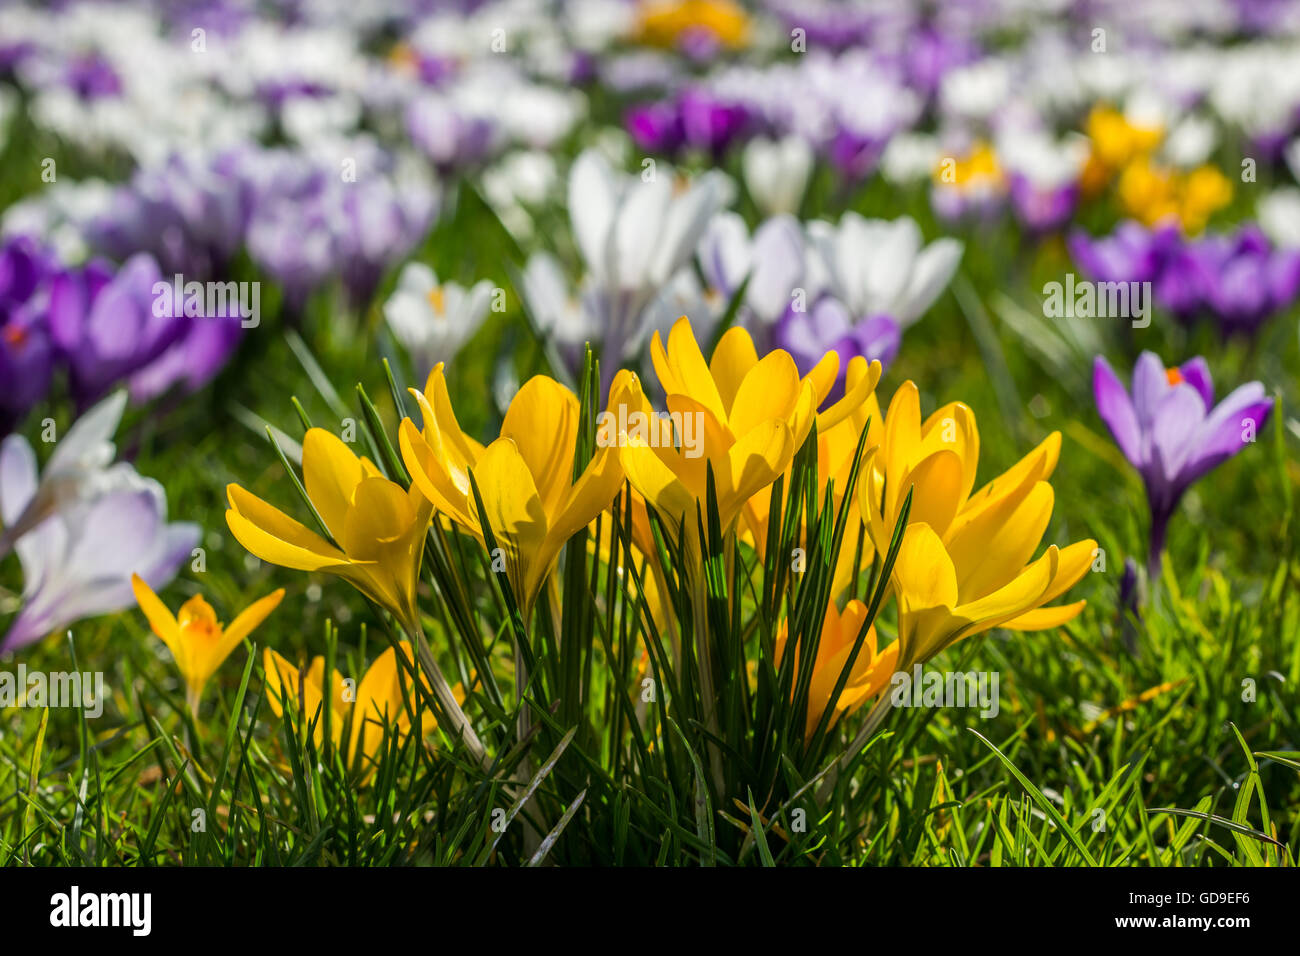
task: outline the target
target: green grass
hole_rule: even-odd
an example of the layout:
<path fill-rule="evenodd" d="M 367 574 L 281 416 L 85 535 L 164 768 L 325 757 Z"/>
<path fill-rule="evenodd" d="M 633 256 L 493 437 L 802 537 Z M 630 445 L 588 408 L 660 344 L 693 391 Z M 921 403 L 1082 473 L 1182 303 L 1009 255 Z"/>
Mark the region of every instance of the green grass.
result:
<path fill-rule="evenodd" d="M 102 718 L 84 722 L 77 710 L 9 708 L 0 717 L 0 863 L 46 865 L 588 863 L 902 865 L 1292 865 L 1300 843 L 1300 562 L 1292 518 L 1298 459 L 1293 419 L 1300 357 L 1294 313 L 1271 322 L 1254 348 L 1175 328 L 1162 316 L 1141 332 L 1084 320 L 1123 375 L 1140 349 L 1151 348 L 1172 364 L 1199 352 L 1208 355 L 1220 395 L 1248 378 L 1261 378 L 1281 402 L 1256 444 L 1197 484 L 1173 522 L 1163 576 L 1148 583 L 1140 618 L 1123 618 L 1116 602 L 1124 558 L 1145 562 L 1146 511 L 1141 487 L 1092 409 L 1089 367 L 1053 364 L 1037 290 L 1070 267 L 1059 241 L 1033 246 L 1003 225 L 970 234 L 958 282 L 905 338 L 902 355 L 880 385 L 882 404 L 906 378 L 919 384 L 924 411 L 958 398 L 974 408 L 981 431 L 980 483 L 1009 466 L 1053 429 L 1065 435 L 1047 544 L 1096 537 L 1107 561 L 1070 593 L 1089 602 L 1080 618 L 1051 633 L 995 633 L 944 652 L 942 667 L 999 673 L 1002 707 L 990 720 L 962 710 L 897 710 L 833 787 L 797 742 L 727 757 L 724 786 L 712 786 L 701 728 L 670 709 L 635 732 L 620 696 L 645 646 L 611 609 L 602 575 L 590 612 L 565 614 L 560 641 L 541 624 L 530 633 L 537 663 L 527 697 L 533 732 L 523 746 L 489 747 L 501 762 L 487 775 L 442 736 L 391 744 L 364 786 L 333 752 L 317 753 L 306 730 L 274 717 L 262 693 L 261 647 L 296 661 L 334 648 L 340 671 L 357 676 L 387 643 L 385 621 L 341 580 L 273 568 L 248 556 L 224 526 L 225 485 L 233 480 L 301 518 L 298 498 L 263 430 L 263 422 L 301 439 L 295 397 L 310 421 L 337 432 L 352 418 L 363 447 L 368 434 L 356 384 L 373 399 L 391 439 L 398 419 L 381 359 L 393 356 L 399 384 L 410 379 L 379 333 L 378 314 L 341 316 L 325 296 L 314 302 L 299 334 L 336 393 L 322 394 L 278 319 L 267 317 L 213 387 L 157 418 L 132 412 L 118 437 L 142 473 L 164 481 L 172 515 L 202 524 L 206 570 L 185 570 L 162 595 L 169 606 L 202 592 L 224 620 L 276 586 L 288 590 L 281 607 L 219 671 L 192 721 L 174 665 L 137 610 L 85 622 L 20 654 L 30 670 L 103 670 L 110 695 Z M 520 251 L 468 189 L 418 253 L 448 279 L 491 278 L 507 289 L 511 310 L 492 318 L 451 367 L 451 390 L 462 426 L 483 439 L 500 423 L 492 382 L 545 370 L 543 353 L 526 329 L 508 274 Z M 453 534 L 444 555 L 467 581 L 478 651 L 504 668 L 511 659 L 511 626 L 473 540 Z M 468 677 L 474 653 L 430 591 L 425 569 L 426 631 L 443 668 Z M 510 682 L 477 691 L 468 710 L 485 739 L 507 741 L 520 716 Z M 852 198 L 852 207 L 879 214 L 911 213 L 935 236 L 924 198 L 872 186 Z M 760 637 L 710 604 L 710 628 L 754 661 Z M 584 600 L 590 564 L 573 559 L 556 572 L 566 608 Z M 0 566 L 0 614 L 13 609 L 21 573 L 13 557 Z M 710 569 L 710 594 L 727 592 L 729 565 L 723 556 Z M 1033 323 L 1028 340 L 1003 318 L 1017 306 Z M 69 407 L 57 403 L 34 413 L 68 423 Z M 754 720 L 756 702 L 739 693 L 735 712 Z M 833 732 L 841 748 L 853 729 Z M 878 626 L 893 633 L 889 609 Z"/>

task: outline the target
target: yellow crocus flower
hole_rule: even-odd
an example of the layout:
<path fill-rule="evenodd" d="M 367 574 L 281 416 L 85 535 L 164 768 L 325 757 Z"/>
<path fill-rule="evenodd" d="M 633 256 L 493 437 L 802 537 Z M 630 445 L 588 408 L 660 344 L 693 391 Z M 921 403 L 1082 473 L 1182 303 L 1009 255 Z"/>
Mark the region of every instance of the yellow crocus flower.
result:
<path fill-rule="evenodd" d="M 1112 107 L 1096 106 L 1090 113 L 1086 122 L 1086 132 L 1091 144 L 1091 154 L 1081 178 L 1084 194 L 1095 195 L 1100 192 L 1117 172 L 1139 158 L 1147 156 L 1158 147 L 1164 136 L 1163 128 L 1159 126 L 1145 126 L 1131 122 L 1124 114 Z"/>
<path fill-rule="evenodd" d="M 809 686 L 806 738 L 811 737 L 822 717 L 867 616 L 868 607 L 861 601 L 855 599 L 848 602 L 841 613 L 833 601 L 829 603 L 823 621 L 811 682 Z M 899 642 L 895 641 L 878 653 L 875 625 L 868 630 L 836 707 L 836 716 L 854 711 L 873 698 L 889 683 L 896 669 Z M 783 621 L 776 637 L 776 667 L 780 669 L 788 633 L 788 623 Z"/>
<path fill-rule="evenodd" d="M 175 617 L 140 576 L 132 574 L 132 587 L 138 604 L 148 620 L 153 631 L 169 649 L 185 682 L 187 703 L 192 713 L 197 715 L 201 694 L 207 682 L 233 650 L 278 606 L 285 593 L 283 589 L 278 589 L 255 602 L 239 613 L 229 625 L 224 627 L 217 619 L 214 610 L 201 595 L 194 595 L 181 606 Z"/>
<path fill-rule="evenodd" d="M 878 551 L 887 548 L 909 489 L 914 498 L 892 580 L 899 607 L 900 670 L 924 662 L 957 640 L 1000 626 L 1021 631 L 1050 628 L 1069 621 L 1082 610 L 1085 602 L 1043 608 L 1079 581 L 1093 563 L 1096 541 L 1084 540 L 1060 550 L 1053 544 L 1039 560 L 1029 563 L 1048 525 L 1055 498 L 1049 479 L 1059 457 L 1060 435 L 1055 432 L 1013 467 L 972 495 L 980 443 L 973 413 L 962 403 L 949 403 L 921 422 L 918 389 L 909 381 L 895 394 L 886 417 L 883 439 L 872 460 L 868 479 L 861 484 L 860 506 L 868 515 L 868 528 Z"/>
<path fill-rule="evenodd" d="M 642 42 L 665 47 L 675 46 L 686 36 L 701 33 L 713 36 L 720 45 L 735 49 L 744 46 L 749 34 L 749 18 L 743 7 L 729 0 L 648 0 L 639 5 L 637 33 Z"/>
<path fill-rule="evenodd" d="M 401 453 L 416 487 L 446 516 L 481 540 L 485 540 L 469 479 L 472 470 L 491 529 L 504 558 L 504 569 L 525 615 L 529 613 L 564 544 L 610 505 L 624 480 L 616 448 L 599 446 L 576 482 L 573 478 L 580 410 L 577 397 L 560 383 L 539 374 L 524 384 L 509 406 L 498 438 L 485 448 L 462 432 L 453 412 L 441 362 L 431 372 L 423 393 L 411 390 L 422 408 L 423 430 L 406 418 L 398 430 Z"/>
<path fill-rule="evenodd" d="M 354 766 L 360 754 L 368 773 L 373 770 L 387 733 L 394 732 L 403 738 L 412 731 L 411 713 L 415 710 L 414 691 L 408 669 L 399 667 L 395 648 L 389 647 L 374 660 L 351 695 L 347 694 L 345 680 L 337 670 L 332 673 L 329 734 L 335 748 L 341 745 L 344 732 L 348 728 L 348 744 L 344 756 L 348 767 Z M 263 660 L 268 701 L 274 714 L 279 718 L 287 708 L 305 720 L 304 726 L 313 726 L 313 738 L 318 749 L 324 740 L 324 658 L 316 655 L 304 673 L 273 650 L 266 647 Z M 421 737 L 431 733 L 437 726 L 435 716 L 426 707 L 421 714 Z M 404 641 L 398 645 L 409 664 L 414 666 L 410 644 Z"/>
<path fill-rule="evenodd" d="M 311 428 L 304 437 L 302 458 L 303 478 L 307 496 L 336 543 L 332 543 L 236 484 L 229 485 L 226 519 L 232 533 L 249 552 L 268 563 L 303 571 L 321 571 L 341 576 L 376 603 L 390 611 L 411 634 L 420 628 L 415 593 L 423 551 L 423 539 L 430 523 L 432 506 L 416 488 L 406 489 L 384 477 L 368 458 L 356 456 L 342 440 L 321 428 Z"/>
<path fill-rule="evenodd" d="M 1203 230 L 1213 214 L 1231 202 L 1233 191 L 1231 183 L 1216 167 L 1205 165 L 1184 173 L 1157 166 L 1145 158 L 1134 161 L 1125 168 L 1118 183 L 1118 195 L 1126 211 L 1150 227 L 1168 219 L 1176 220 L 1186 234 L 1194 234 Z"/>
<path fill-rule="evenodd" d="M 1005 185 L 1005 177 L 995 149 L 986 140 L 977 140 L 966 155 L 959 158 L 945 157 L 933 171 L 934 184 L 941 187 L 952 187 L 964 192 L 996 192 Z"/>
<path fill-rule="evenodd" d="M 879 362 L 868 364 L 864 357 L 856 356 L 851 360 L 846 373 L 845 395 L 859 395 L 865 379 L 870 390 L 864 402 L 855 405 L 843 419 L 823 430 L 819 421 L 817 474 L 820 484 L 817 497 L 821 502 L 828 481 L 833 482 L 833 505 L 837 513 L 842 504 L 863 428 L 869 431 L 864 447 L 864 455 L 880 443 L 883 427 L 878 401 L 874 389 L 880 375 Z M 846 530 L 833 576 L 832 597 L 840 595 L 852 582 L 857 570 L 858 550 L 861 545 L 861 564 L 866 567 L 873 559 L 874 549 L 870 538 L 862 534 L 862 518 L 856 494 L 850 502 Z M 750 498 L 745 507 L 745 523 L 761 557 L 766 555 L 766 536 L 771 504 L 771 488 L 765 488 Z M 864 475 L 859 473 L 859 481 L 864 480 Z"/>
<path fill-rule="evenodd" d="M 621 445 L 624 470 L 634 488 L 667 519 L 684 522 L 690 538 L 696 522 L 696 504 L 707 501 L 707 474 L 712 467 L 722 528 L 729 529 L 748 500 L 784 473 L 816 420 L 820 428 L 832 428 L 866 400 L 879 376 L 878 363 L 838 402 L 819 415 L 817 409 L 832 389 L 838 369 L 838 354 L 831 352 L 806 376 L 801 378 L 791 355 L 778 349 L 759 359 L 749 334 L 739 327 L 727 330 L 707 364 L 685 315 L 672 327 L 666 347 L 657 331 L 651 343 L 652 360 L 671 415 L 695 441 L 665 441 L 654 426 L 659 422 L 634 373 L 624 370 L 617 375 L 611 388 L 610 417 L 622 430 L 617 437 L 606 434 L 602 441 Z M 639 422 L 650 422 L 651 429 L 628 427 Z M 686 430 L 686 415 L 694 423 Z"/>

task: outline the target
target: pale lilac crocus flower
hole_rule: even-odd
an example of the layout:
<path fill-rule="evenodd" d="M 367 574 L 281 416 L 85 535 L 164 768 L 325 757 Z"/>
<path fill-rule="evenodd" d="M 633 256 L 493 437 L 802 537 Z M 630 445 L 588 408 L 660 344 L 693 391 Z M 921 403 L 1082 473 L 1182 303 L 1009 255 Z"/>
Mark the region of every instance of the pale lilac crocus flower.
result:
<path fill-rule="evenodd" d="M 1129 462 L 1137 469 L 1145 484 L 1152 519 L 1148 568 L 1152 578 L 1158 574 L 1169 521 L 1184 493 L 1195 481 L 1251 443 L 1268 418 L 1273 404 L 1260 381 L 1241 385 L 1215 406 L 1213 385 L 1207 363 L 1199 356 L 1175 368 L 1166 369 L 1158 355 L 1144 351 L 1135 365 L 1130 395 L 1105 359 L 1099 355 L 1094 362 L 1094 394 L 1099 414 Z"/>
<path fill-rule="evenodd" d="M 170 581 L 198 542 L 201 530 L 193 523 L 166 522 L 166 500 L 161 484 L 138 475 L 129 464 L 95 469 L 103 460 L 102 424 L 119 413 L 123 399 L 115 395 L 92 431 L 75 435 L 71 429 L 40 476 L 32 448 L 21 435 L 10 435 L 0 446 L 0 518 L 8 529 L 24 529 L 12 543 L 23 570 L 22 607 L 0 643 L 0 653 L 26 646 L 81 619 L 117 611 L 132 604 L 131 574 L 138 573 L 156 590 Z"/>

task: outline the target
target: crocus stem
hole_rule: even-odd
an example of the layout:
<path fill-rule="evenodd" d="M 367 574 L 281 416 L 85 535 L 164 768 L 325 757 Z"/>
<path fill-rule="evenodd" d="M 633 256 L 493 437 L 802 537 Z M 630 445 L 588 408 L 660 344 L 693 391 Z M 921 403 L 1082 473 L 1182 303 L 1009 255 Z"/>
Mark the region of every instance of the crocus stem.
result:
<path fill-rule="evenodd" d="M 1147 567 L 1148 573 L 1148 579 L 1152 584 L 1160 578 L 1162 557 L 1165 547 L 1167 531 L 1167 518 L 1153 514 L 1151 526 L 1150 545 Z"/>
<path fill-rule="evenodd" d="M 865 746 L 891 708 L 890 696 L 883 692 L 870 712 L 866 720 L 848 748 L 844 752 L 830 767 L 818 788 L 818 798 L 823 802 L 828 799 L 835 789 L 840 775 L 848 766 L 851 761 Z"/>
<path fill-rule="evenodd" d="M 476 761 L 485 768 L 490 767 L 491 762 L 481 741 L 461 708 L 434 657 L 428 644 L 421 626 L 408 624 L 406 629 L 414 636 L 421 665 L 429 679 L 431 688 L 443 714 Z"/>
<path fill-rule="evenodd" d="M 712 642 L 710 638 L 707 617 L 707 591 L 702 569 L 691 568 L 689 574 L 692 594 L 695 654 L 699 669 L 704 724 L 711 734 L 721 737 L 716 708 L 716 695 L 712 670 Z M 705 745 L 716 793 L 721 796 L 723 792 L 724 780 L 721 756 L 715 743 L 710 739 Z"/>

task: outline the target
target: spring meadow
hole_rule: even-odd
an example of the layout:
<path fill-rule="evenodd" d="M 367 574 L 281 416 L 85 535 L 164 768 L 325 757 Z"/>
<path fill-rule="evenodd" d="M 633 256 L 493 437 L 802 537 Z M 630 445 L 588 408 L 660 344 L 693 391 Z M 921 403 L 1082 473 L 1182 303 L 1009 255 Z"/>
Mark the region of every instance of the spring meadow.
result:
<path fill-rule="evenodd" d="M 1035 867 L 1217 868 L 1217 891 L 1238 888 L 1228 867 L 1294 867 L 1300 847 L 1300 3 L 1295 0 L 571 0 L 72 0 L 0 5 L 0 865 L 7 867 Z M 66 871 L 51 925 L 93 926 Z"/>

